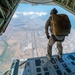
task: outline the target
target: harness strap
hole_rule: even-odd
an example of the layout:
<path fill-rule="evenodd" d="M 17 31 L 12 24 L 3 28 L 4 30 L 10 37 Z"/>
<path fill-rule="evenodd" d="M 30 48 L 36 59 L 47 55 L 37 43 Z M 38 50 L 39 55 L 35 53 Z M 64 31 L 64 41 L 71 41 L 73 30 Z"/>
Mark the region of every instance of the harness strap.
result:
<path fill-rule="evenodd" d="M 52 39 L 53 37 L 54 41 L 64 41 L 65 37 L 64 35 L 64 38 L 61 40 L 57 39 L 52 33 Z"/>

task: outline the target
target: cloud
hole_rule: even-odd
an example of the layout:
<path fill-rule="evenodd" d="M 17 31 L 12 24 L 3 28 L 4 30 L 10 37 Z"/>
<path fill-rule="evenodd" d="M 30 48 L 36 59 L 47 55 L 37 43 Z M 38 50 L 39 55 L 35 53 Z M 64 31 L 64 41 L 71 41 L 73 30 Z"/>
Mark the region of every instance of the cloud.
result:
<path fill-rule="evenodd" d="M 18 16 L 15 12 L 12 18 L 18 18 Z"/>
<path fill-rule="evenodd" d="M 30 11 L 32 12 L 16 12 L 13 16 L 13 18 L 17 18 L 21 15 L 26 16 L 30 16 L 30 18 L 34 18 L 43 16 L 47 15 L 47 12 L 36 12 Z"/>
<path fill-rule="evenodd" d="M 23 12 L 24 17 L 25 16 L 29 15 L 33 15 L 42 16 L 47 15 L 47 12 Z"/>

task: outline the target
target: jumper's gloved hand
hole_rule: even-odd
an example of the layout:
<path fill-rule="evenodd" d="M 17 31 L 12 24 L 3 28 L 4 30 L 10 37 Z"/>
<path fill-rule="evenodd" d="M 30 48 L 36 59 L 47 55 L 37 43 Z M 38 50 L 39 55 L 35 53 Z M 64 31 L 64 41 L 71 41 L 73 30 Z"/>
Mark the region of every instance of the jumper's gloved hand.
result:
<path fill-rule="evenodd" d="M 47 39 L 51 38 L 50 37 L 50 35 L 47 35 Z"/>

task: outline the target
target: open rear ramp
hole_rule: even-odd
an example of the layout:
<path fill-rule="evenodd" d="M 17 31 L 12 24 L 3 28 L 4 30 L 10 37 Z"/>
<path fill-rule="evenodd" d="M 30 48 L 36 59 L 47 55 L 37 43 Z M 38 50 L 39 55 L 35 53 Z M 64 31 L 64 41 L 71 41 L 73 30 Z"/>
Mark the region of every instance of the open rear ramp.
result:
<path fill-rule="evenodd" d="M 42 57 L 31 58 L 26 60 L 27 61 L 19 61 L 18 59 L 13 61 L 11 68 L 8 73 L 8 75 L 75 75 L 75 53 L 70 53 L 66 54 L 63 54 L 62 59 L 59 60 L 57 57 L 57 55 L 54 55 L 52 59 L 53 60 L 48 60 L 48 58 L 46 56 Z M 5 73 L 4 75 L 6 75 Z"/>
<path fill-rule="evenodd" d="M 75 75 L 75 54 L 64 54 L 61 60 L 58 60 L 56 55 L 54 56 L 53 56 L 52 60 L 48 60 L 47 57 L 40 57 L 36 58 L 28 59 L 24 68 L 22 75 Z"/>

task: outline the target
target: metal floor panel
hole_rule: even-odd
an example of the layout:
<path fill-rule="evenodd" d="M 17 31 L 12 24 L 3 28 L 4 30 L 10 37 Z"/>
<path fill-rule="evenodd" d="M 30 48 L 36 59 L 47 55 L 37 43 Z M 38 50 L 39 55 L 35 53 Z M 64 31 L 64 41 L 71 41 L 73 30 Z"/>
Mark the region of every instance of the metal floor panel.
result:
<path fill-rule="evenodd" d="M 23 74 L 21 75 L 75 75 L 75 53 L 71 54 L 73 53 L 69 54 L 64 54 L 62 58 L 62 60 L 58 60 L 56 55 L 54 56 L 53 56 L 52 60 L 48 60 L 47 57 L 42 57 L 32 58 L 27 60 L 27 63 L 23 71 Z"/>

